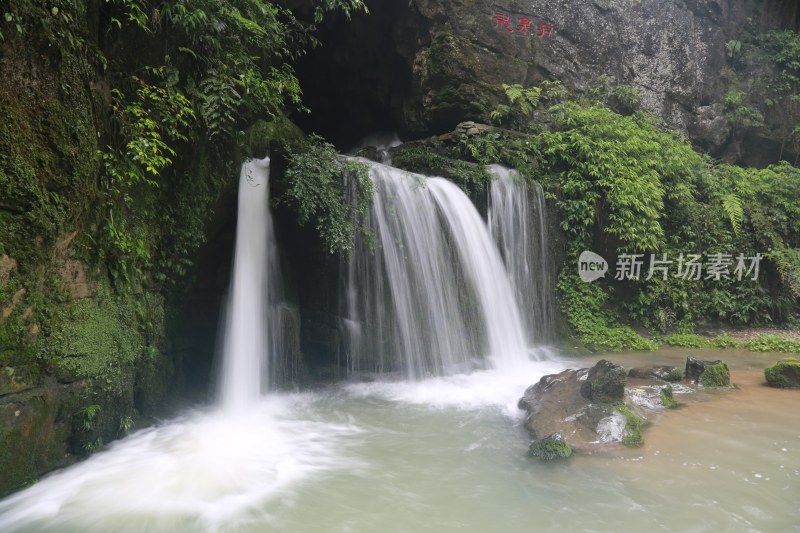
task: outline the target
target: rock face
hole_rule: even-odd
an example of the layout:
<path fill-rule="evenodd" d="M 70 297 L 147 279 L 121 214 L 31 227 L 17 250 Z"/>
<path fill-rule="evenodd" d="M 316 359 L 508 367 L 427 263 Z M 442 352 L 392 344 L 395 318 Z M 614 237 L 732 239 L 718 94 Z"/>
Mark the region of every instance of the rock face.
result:
<path fill-rule="evenodd" d="M 359 17 L 343 29 L 341 24 L 333 26 L 321 38 L 329 46 L 307 62 L 307 76 L 354 80 L 345 83 L 340 98 L 331 97 L 329 84 L 318 84 L 319 95 L 308 93 L 312 108 L 327 114 L 323 97 L 327 94 L 346 124 L 363 124 L 365 130 L 391 127 L 413 137 L 444 131 L 465 120 L 485 120 L 498 100 L 500 83 L 531 85 L 546 80 L 559 80 L 568 88 L 585 89 L 589 86 L 627 84 L 638 90 L 644 108 L 662 117 L 668 126 L 693 138 L 707 150 L 717 150 L 727 141 L 730 127 L 715 104 L 721 103 L 727 88 L 719 72 L 727 65 L 725 44 L 746 30 L 759 32 L 774 28 L 795 28 L 800 25 L 798 5 L 788 0 L 682 0 L 666 2 L 659 0 L 595 0 L 581 3 L 569 0 L 512 1 L 501 4 L 441 0 L 369 1 L 370 15 Z M 369 115 L 368 106 L 383 113 L 383 118 Z M 356 102 L 368 104 L 356 112 Z"/>
<path fill-rule="evenodd" d="M 590 369 L 568 370 L 556 375 L 543 376 L 539 382 L 527 389 L 519 402 L 519 407 L 527 412 L 526 426 L 534 437 L 540 439 L 558 432 L 574 448 L 598 440 L 598 425 L 605 427 L 609 425 L 607 418 L 614 416 L 615 406 L 624 402 L 624 390 L 626 377 L 624 369 L 603 359 Z M 613 435 L 613 430 L 604 430 L 602 434 Z"/>
<path fill-rule="evenodd" d="M 800 362 L 795 358 L 787 358 L 765 369 L 765 377 L 768 385 L 772 387 L 783 388 L 789 388 L 800 389 Z"/>

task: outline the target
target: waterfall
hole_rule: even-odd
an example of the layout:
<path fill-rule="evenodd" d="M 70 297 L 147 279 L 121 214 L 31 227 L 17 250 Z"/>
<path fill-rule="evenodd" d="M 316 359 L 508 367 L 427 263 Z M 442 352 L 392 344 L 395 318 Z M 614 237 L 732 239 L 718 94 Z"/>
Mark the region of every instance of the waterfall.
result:
<path fill-rule="evenodd" d="M 524 181 L 517 172 L 498 165 L 490 165 L 489 170 L 496 177 L 491 186 L 489 202 L 489 226 L 492 238 L 501 253 L 519 302 L 525 328 L 530 336 L 529 341 L 539 343 L 552 338 L 554 315 L 554 304 L 552 296 L 554 292 L 553 268 L 548 247 L 547 225 L 544 192 L 538 183 Z"/>
<path fill-rule="evenodd" d="M 239 182 L 236 239 L 233 268 L 225 318 L 220 387 L 220 399 L 223 407 L 230 410 L 240 410 L 257 402 L 270 380 L 269 358 L 281 348 L 282 314 L 277 303 L 281 282 L 271 215 L 268 208 L 269 170 L 269 157 L 262 160 L 249 160 L 242 165 Z"/>
<path fill-rule="evenodd" d="M 343 327 L 350 371 L 400 371 L 411 379 L 466 371 L 485 364 L 487 358 L 495 366 L 508 366 L 527 359 L 525 334 L 511 283 L 484 221 L 466 195 L 452 183 L 440 178 L 427 178 L 375 163 L 369 163 L 375 191 L 367 224 L 375 239 L 359 237 L 347 268 L 343 298 L 347 306 Z"/>

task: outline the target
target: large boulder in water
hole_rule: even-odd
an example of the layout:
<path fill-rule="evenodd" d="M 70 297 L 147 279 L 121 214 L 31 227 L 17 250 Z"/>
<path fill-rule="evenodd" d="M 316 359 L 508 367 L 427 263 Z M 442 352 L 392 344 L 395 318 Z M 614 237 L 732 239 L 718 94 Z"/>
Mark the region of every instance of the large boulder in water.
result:
<path fill-rule="evenodd" d="M 599 440 L 620 440 L 624 431 L 624 416 L 620 427 L 617 406 L 624 403 L 626 374 L 623 368 L 603 359 L 590 369 L 567 370 L 559 374 L 545 376 L 537 383 L 527 389 L 519 402 L 519 407 L 527 412 L 526 426 L 536 440 L 558 433 L 573 447 L 580 447 Z"/>
<path fill-rule="evenodd" d="M 787 358 L 765 369 L 765 377 L 768 385 L 772 387 L 800 389 L 800 362 L 795 358 Z"/>

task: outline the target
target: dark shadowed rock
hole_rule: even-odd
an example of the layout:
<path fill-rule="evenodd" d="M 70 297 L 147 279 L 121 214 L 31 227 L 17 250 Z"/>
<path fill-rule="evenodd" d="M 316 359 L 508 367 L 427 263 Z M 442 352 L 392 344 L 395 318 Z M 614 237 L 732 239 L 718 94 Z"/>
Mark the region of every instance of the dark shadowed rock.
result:
<path fill-rule="evenodd" d="M 688 356 L 686 361 L 685 372 L 685 379 L 699 383 L 700 377 L 705 371 L 707 367 L 719 364 L 722 360 L 717 360 L 711 361 L 698 359 L 693 356 Z"/>
<path fill-rule="evenodd" d="M 626 377 L 625 370 L 620 366 L 612 363 L 606 360 L 602 360 L 589 370 L 586 381 L 581 385 L 581 394 L 586 398 L 596 403 L 618 403 L 624 400 Z"/>
<path fill-rule="evenodd" d="M 643 367 L 638 367 L 630 369 L 627 374 L 629 378 L 638 379 L 650 379 L 669 380 L 667 379 L 677 368 L 673 366 L 645 366 Z"/>

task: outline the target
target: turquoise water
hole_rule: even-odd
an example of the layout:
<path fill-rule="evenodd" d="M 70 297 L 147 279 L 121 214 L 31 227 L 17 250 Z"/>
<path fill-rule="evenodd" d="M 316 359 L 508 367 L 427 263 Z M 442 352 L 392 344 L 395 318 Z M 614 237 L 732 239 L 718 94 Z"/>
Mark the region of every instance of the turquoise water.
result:
<path fill-rule="evenodd" d="M 800 392 L 764 388 L 761 369 L 777 356 L 724 351 L 698 354 L 726 358 L 739 389 L 682 396 L 684 408 L 659 414 L 645 434 L 645 446 L 636 450 L 613 446 L 560 463 L 544 464 L 525 456 L 528 438 L 514 404 L 528 383 L 567 366 L 586 366 L 590 360 L 533 363 L 522 372 L 507 374 L 492 371 L 414 383 L 375 383 L 341 386 L 314 393 L 269 396 L 249 416 L 237 419 L 210 412 L 193 412 L 157 428 L 138 432 L 82 463 L 44 479 L 35 486 L 0 502 L 0 531 L 411 531 L 709 531 L 800 531 Z M 619 359 L 665 363 L 682 361 L 685 351 L 673 350 L 654 354 L 625 356 Z"/>

